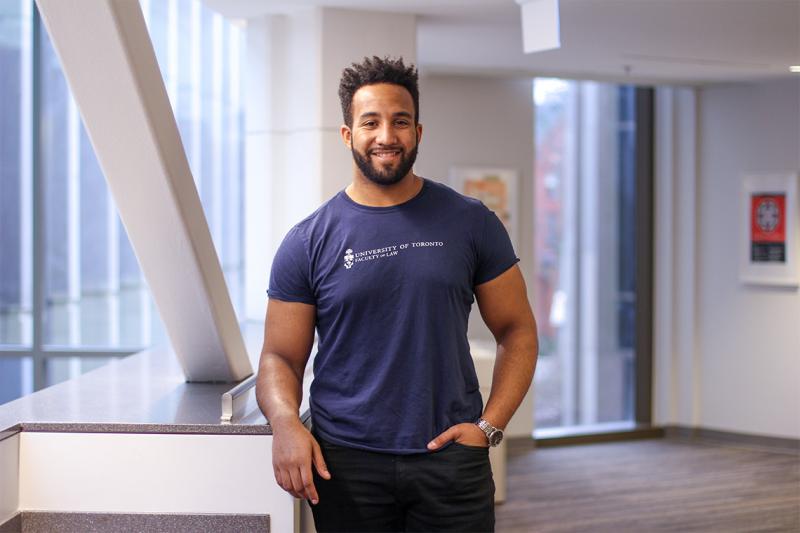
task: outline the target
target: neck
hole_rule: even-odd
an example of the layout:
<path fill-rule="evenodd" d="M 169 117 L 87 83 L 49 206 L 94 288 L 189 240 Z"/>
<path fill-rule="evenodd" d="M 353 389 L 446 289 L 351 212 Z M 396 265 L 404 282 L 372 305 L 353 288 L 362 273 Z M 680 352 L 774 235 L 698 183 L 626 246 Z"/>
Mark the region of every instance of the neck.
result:
<path fill-rule="evenodd" d="M 389 207 L 403 203 L 411 199 L 418 194 L 422 187 L 424 180 L 410 172 L 400 181 L 392 185 L 378 185 L 365 177 L 357 171 L 352 182 L 345 190 L 346 194 L 355 202 L 362 205 L 373 207 Z"/>

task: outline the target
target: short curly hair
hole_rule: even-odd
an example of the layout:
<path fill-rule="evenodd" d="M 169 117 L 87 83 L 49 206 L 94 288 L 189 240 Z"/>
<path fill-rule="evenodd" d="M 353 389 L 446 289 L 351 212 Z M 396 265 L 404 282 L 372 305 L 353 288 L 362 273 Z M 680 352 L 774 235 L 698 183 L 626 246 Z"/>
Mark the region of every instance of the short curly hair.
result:
<path fill-rule="evenodd" d="M 418 72 L 414 65 L 405 66 L 402 56 L 394 60 L 388 57 L 381 58 L 377 56 L 367 57 L 359 64 L 355 63 L 343 70 L 338 91 L 344 120 L 350 128 L 353 122 L 352 109 L 352 102 L 354 94 L 363 86 L 384 83 L 399 85 L 408 90 L 413 100 L 415 111 L 415 122 L 419 122 L 419 105 Z"/>

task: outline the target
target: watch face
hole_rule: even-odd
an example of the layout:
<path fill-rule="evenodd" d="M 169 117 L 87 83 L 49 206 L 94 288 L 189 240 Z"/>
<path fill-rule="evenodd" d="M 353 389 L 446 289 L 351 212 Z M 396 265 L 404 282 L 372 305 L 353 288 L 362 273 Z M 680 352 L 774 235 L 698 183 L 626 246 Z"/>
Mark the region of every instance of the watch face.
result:
<path fill-rule="evenodd" d="M 502 441 L 503 437 L 504 436 L 502 431 L 500 430 L 496 430 L 491 433 L 488 438 L 490 446 L 496 446 Z"/>

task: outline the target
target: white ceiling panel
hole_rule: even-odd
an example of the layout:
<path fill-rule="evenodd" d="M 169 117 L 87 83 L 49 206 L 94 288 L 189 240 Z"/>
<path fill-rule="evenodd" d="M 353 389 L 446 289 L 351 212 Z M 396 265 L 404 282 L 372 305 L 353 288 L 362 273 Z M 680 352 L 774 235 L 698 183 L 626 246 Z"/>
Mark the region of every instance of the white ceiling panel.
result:
<path fill-rule="evenodd" d="M 707 83 L 795 76 L 789 72 L 789 65 L 800 65 L 800 0 L 561 0 L 561 49 L 525 55 L 522 51 L 522 36 L 519 6 L 511 0 L 271 0 L 205 0 L 206 4 L 228 16 L 245 18 L 261 14 L 282 12 L 300 6 L 321 6 L 418 14 L 418 61 L 423 72 L 547 75 L 655 83 Z"/>

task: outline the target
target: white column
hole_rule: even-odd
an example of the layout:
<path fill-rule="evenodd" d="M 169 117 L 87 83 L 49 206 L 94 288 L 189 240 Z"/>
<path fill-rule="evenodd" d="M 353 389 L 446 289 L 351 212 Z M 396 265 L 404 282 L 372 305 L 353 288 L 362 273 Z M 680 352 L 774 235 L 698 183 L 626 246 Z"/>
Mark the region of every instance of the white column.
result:
<path fill-rule="evenodd" d="M 696 289 L 696 226 L 697 218 L 696 91 L 690 88 L 658 88 L 656 94 L 655 175 L 654 348 L 654 423 L 660 425 L 675 424 L 696 427 L 700 418 L 700 370 L 699 353 L 696 346 Z"/>
<path fill-rule="evenodd" d="M 272 235 L 272 221 L 274 215 L 270 201 L 273 196 L 271 173 L 268 169 L 272 159 L 271 152 L 272 145 L 268 133 L 269 114 L 273 91 L 269 76 L 272 65 L 272 27 L 275 17 L 264 17 L 249 20 L 246 33 L 245 82 L 245 177 L 244 262 L 245 288 L 245 314 L 247 319 L 264 319 L 269 259 L 274 253 Z"/>
<path fill-rule="evenodd" d="M 324 8 L 301 8 L 287 14 L 264 17 L 248 21 L 247 93 L 246 98 L 247 119 L 246 226 L 246 311 L 248 319 L 263 320 L 271 259 L 286 232 L 349 183 L 352 175 L 351 156 L 341 141 L 339 130 L 342 120 L 338 95 L 339 78 L 344 68 L 368 55 L 402 56 L 408 63 L 416 61 L 416 29 L 415 16 Z"/>

